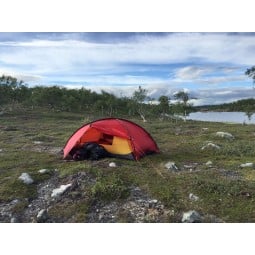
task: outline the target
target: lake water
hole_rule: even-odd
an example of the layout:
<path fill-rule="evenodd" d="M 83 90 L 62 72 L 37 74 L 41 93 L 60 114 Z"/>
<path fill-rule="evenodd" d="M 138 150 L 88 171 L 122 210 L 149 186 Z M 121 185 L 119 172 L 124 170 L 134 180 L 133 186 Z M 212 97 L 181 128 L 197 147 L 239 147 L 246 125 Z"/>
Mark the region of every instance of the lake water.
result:
<path fill-rule="evenodd" d="M 223 122 L 238 123 L 255 124 L 255 114 L 254 114 L 248 118 L 247 114 L 244 112 L 193 112 L 195 113 L 190 113 L 188 117 L 187 115 L 187 119 L 192 120 L 206 121 L 213 122 Z"/>

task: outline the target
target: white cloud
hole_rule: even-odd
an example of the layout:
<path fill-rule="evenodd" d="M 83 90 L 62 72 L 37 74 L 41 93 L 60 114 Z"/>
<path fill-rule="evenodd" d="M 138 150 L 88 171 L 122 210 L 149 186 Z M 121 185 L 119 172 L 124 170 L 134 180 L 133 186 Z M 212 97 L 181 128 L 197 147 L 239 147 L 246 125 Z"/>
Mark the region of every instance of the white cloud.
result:
<path fill-rule="evenodd" d="M 211 84 L 221 86 L 221 91 L 224 91 L 222 84 L 227 84 L 231 87 L 231 82 L 239 82 L 248 79 L 243 73 L 248 66 L 254 65 L 255 53 L 254 48 L 255 36 L 241 35 L 230 36 L 224 33 L 220 34 L 210 33 L 203 34 L 197 33 L 177 33 L 159 37 L 154 36 L 138 35 L 131 40 L 114 43 L 98 43 L 72 39 L 58 40 L 37 40 L 22 42 L 0 42 L 0 69 L 27 82 L 46 84 L 60 84 L 71 87 L 79 87 L 83 85 L 99 92 L 103 89 L 112 93 L 130 96 L 140 84 L 149 90 L 149 96 L 156 98 L 161 95 L 170 95 L 179 90 L 188 83 L 195 83 L 198 91 L 193 91 L 190 86 L 190 92 L 197 95 L 198 100 L 193 101 L 197 103 L 206 102 L 224 102 L 224 100 L 231 100 L 242 96 L 247 97 L 243 90 L 239 90 L 240 96 L 236 94 L 226 91 L 217 98 L 213 90 L 201 90 L 201 88 L 209 88 Z M 161 68 L 161 64 L 169 64 L 169 72 L 173 73 L 167 77 L 167 70 L 165 76 L 157 72 Z M 160 65 L 155 70 L 150 65 Z"/>
<path fill-rule="evenodd" d="M 4 75 L 9 76 L 11 76 L 17 78 L 17 80 L 21 80 L 25 82 L 39 82 L 43 77 L 35 75 L 26 74 L 16 73 L 11 71 L 5 70 L 1 70 L 0 68 L 0 76 Z"/>
<path fill-rule="evenodd" d="M 177 70 L 175 76 L 177 80 L 192 80 L 200 78 L 201 76 L 209 73 L 213 71 L 212 68 L 205 68 L 193 66 L 185 66 L 187 67 L 180 68 Z"/>
<path fill-rule="evenodd" d="M 202 89 L 194 91 L 192 91 L 189 93 L 198 99 L 190 101 L 194 103 L 194 105 L 210 105 L 228 103 L 239 100 L 243 99 L 252 98 L 255 93 L 253 89 L 251 88 L 240 87 L 229 89 L 231 88 L 226 87 L 225 88 L 209 89 Z"/>
<path fill-rule="evenodd" d="M 216 63 L 229 63 L 249 66 L 254 64 L 255 53 L 251 49 L 254 45 L 255 41 L 255 37 L 242 35 L 234 36 L 230 36 L 226 34 L 217 34 L 182 33 L 178 34 L 172 34 L 163 37 L 141 36 L 137 36 L 136 40 L 132 41 L 117 43 L 106 43 L 108 44 L 90 42 L 73 40 L 53 41 L 43 40 L 35 40 L 28 42 L 2 42 L 0 45 L 6 49 L 0 53 L 1 61 L 7 64 L 30 65 L 39 72 L 40 69 L 48 72 L 56 70 L 75 70 L 77 67 L 79 71 L 83 67 L 84 71 L 98 67 L 106 67 L 109 65 L 115 66 L 119 64 L 140 63 L 155 64 L 178 63 L 186 61 L 200 61 Z M 195 76 L 203 73 L 206 70 L 198 67 L 193 74 Z M 187 71 L 179 75 L 191 77 L 191 72 Z"/>
<path fill-rule="evenodd" d="M 224 67 L 210 66 L 211 65 L 203 67 L 193 66 L 187 66 L 180 68 L 176 70 L 174 79 L 173 80 L 181 83 L 182 82 L 190 82 L 204 84 L 217 84 L 234 81 L 243 81 L 247 79 L 247 77 L 244 73 L 240 75 L 240 71 L 242 71 L 242 67 Z"/>
<path fill-rule="evenodd" d="M 231 76 L 224 76 L 218 77 L 218 76 L 207 78 L 202 79 L 198 79 L 196 82 L 205 84 L 209 85 L 207 84 L 217 84 L 230 82 L 237 81 L 243 81 L 247 79 L 248 78 L 244 75 L 235 75 Z"/>

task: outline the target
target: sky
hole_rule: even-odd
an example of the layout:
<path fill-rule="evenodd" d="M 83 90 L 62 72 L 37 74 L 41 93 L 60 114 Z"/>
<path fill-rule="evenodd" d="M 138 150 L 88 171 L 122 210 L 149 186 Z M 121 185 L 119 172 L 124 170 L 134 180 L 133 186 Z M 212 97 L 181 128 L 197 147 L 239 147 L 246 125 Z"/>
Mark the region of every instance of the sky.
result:
<path fill-rule="evenodd" d="M 0 32 L 0 75 L 4 74 L 13 76 L 23 80 L 29 86 L 41 85 L 45 86 L 56 85 L 72 88 L 79 88 L 83 87 L 98 92 L 104 90 L 119 96 L 130 96 L 140 86 L 148 90 L 148 96 L 157 99 L 162 95 L 168 95 L 171 101 L 175 92 L 183 90 L 189 93 L 192 105 L 221 104 L 252 97 L 255 93 L 252 80 L 244 74 L 247 69 L 255 65 L 255 33 L 216 32 L 177 32 L 171 33 L 163 32 L 147 33 L 133 32 L 87 32 L 83 33 L 71 32 Z"/>

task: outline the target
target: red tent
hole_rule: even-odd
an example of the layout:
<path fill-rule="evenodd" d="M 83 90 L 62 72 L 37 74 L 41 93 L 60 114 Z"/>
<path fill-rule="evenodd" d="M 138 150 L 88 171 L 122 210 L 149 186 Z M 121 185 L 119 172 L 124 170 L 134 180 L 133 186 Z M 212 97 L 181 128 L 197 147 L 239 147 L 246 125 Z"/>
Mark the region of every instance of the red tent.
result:
<path fill-rule="evenodd" d="M 79 128 L 68 140 L 64 147 L 64 159 L 68 158 L 69 154 L 73 148 L 77 148 L 88 142 L 95 142 L 103 146 L 107 151 L 120 157 L 129 158 L 133 159 L 138 160 L 142 157 L 148 154 L 155 153 L 159 152 L 158 146 L 149 133 L 145 129 L 133 122 L 124 119 L 112 118 L 107 118 L 94 121 L 86 124 Z"/>

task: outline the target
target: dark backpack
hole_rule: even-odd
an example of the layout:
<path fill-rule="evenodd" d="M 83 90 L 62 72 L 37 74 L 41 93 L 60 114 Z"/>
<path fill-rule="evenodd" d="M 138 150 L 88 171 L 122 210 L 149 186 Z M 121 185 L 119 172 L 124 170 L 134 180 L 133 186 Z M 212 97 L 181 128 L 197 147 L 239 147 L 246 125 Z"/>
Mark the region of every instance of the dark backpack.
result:
<path fill-rule="evenodd" d="M 86 155 L 88 159 L 95 160 L 109 156 L 109 154 L 105 149 L 104 147 L 94 142 L 88 142 L 90 143 L 85 143 L 83 146 L 84 150 L 86 151 Z"/>
<path fill-rule="evenodd" d="M 88 159 L 93 160 L 97 160 L 101 158 L 108 157 L 112 156 L 111 155 L 110 153 L 106 151 L 104 147 L 94 142 L 87 142 L 81 147 L 77 148 L 73 150 L 71 155 L 72 155 L 73 160 L 84 160 Z"/>

